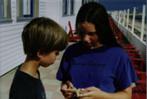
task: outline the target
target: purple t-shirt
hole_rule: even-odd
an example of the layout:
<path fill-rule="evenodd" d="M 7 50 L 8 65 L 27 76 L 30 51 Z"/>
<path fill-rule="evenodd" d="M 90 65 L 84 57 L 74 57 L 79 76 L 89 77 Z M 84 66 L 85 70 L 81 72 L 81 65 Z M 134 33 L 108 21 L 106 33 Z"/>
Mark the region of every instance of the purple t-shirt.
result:
<path fill-rule="evenodd" d="M 114 92 L 122 90 L 128 87 L 134 82 L 136 82 L 137 78 L 133 67 L 127 55 L 122 48 L 118 47 L 109 47 L 103 46 L 103 47 L 91 50 L 92 49 L 85 49 L 82 45 L 81 43 L 78 43 L 68 47 L 63 56 L 59 69 L 57 73 L 57 79 L 61 81 L 65 81 L 70 80 L 76 88 L 84 88 L 92 86 L 94 86 L 101 89 L 102 90 L 108 92 Z"/>

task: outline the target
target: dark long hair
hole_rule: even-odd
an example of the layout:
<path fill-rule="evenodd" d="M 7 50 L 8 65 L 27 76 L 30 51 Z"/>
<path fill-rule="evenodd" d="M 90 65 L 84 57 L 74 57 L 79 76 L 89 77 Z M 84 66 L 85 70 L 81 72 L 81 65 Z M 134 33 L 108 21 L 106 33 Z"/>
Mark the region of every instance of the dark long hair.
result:
<path fill-rule="evenodd" d="M 119 45 L 116 40 L 111 28 L 109 22 L 109 16 L 104 6 L 96 2 L 91 2 L 87 3 L 81 6 L 81 7 L 77 15 L 76 22 L 76 26 L 77 34 L 78 32 L 80 36 L 81 35 L 80 32 L 80 24 L 84 22 L 88 22 L 94 24 L 96 29 L 96 32 L 99 38 L 100 42 L 101 43 L 103 44 L 111 47 L 112 46 L 119 46 Z"/>

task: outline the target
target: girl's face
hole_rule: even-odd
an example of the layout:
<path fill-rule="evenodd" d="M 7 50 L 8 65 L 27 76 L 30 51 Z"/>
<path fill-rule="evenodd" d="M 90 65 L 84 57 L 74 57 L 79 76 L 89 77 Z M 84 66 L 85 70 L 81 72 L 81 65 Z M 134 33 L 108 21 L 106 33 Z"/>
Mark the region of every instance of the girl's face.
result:
<path fill-rule="evenodd" d="M 59 51 L 55 51 L 57 50 L 53 51 L 47 54 L 41 54 L 39 55 L 40 61 L 40 65 L 44 67 L 47 67 L 55 62 L 56 59 L 59 54 Z"/>
<path fill-rule="evenodd" d="M 91 23 L 87 22 L 85 22 L 81 24 L 80 27 L 82 31 L 81 35 L 83 36 L 81 37 L 83 42 L 84 42 L 87 47 L 91 49 L 96 48 L 98 48 L 100 44 L 98 40 L 98 37 L 96 33 L 95 25 Z"/>

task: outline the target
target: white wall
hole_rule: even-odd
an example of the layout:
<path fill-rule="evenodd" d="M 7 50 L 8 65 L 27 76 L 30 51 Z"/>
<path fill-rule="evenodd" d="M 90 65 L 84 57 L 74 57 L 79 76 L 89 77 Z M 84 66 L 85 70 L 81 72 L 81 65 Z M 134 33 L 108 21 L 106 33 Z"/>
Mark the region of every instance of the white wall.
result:
<path fill-rule="evenodd" d="M 40 0 L 39 8 L 40 6 L 39 11 L 39 16 L 45 16 L 50 18 L 58 22 L 59 22 L 59 12 L 61 12 L 59 8 L 60 3 L 59 2 L 63 0 Z"/>

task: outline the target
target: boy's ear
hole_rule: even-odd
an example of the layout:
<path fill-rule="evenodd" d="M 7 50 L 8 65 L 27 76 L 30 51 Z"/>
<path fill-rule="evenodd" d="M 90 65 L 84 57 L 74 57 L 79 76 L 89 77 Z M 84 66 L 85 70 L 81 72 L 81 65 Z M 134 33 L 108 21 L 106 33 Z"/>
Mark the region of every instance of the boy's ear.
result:
<path fill-rule="evenodd" d="M 45 56 L 47 54 L 40 50 L 38 51 L 37 52 L 37 56 L 39 59 Z"/>
<path fill-rule="evenodd" d="M 38 51 L 37 54 L 37 56 L 39 59 L 42 58 L 43 54 L 42 55 L 40 51 Z"/>

